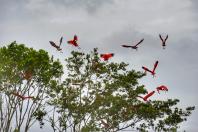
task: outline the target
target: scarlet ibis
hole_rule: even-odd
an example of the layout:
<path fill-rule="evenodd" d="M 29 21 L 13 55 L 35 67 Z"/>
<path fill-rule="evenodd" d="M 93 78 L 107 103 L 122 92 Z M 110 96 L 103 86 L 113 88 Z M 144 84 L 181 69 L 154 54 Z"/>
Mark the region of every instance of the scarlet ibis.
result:
<path fill-rule="evenodd" d="M 17 91 L 17 93 L 11 93 L 14 95 L 22 99 L 22 100 L 34 98 L 33 96 L 24 96 L 20 95 Z"/>
<path fill-rule="evenodd" d="M 59 45 L 58 45 L 54 42 L 53 41 L 49 41 L 50 44 L 59 51 L 63 50 L 60 48 L 60 47 L 62 43 L 63 37 L 61 37 L 59 41 Z"/>
<path fill-rule="evenodd" d="M 160 89 L 162 91 L 168 91 L 168 88 L 166 86 L 162 85 L 156 88 L 159 94 Z"/>
<path fill-rule="evenodd" d="M 152 96 L 155 92 L 156 91 L 153 91 L 149 93 L 145 96 L 144 97 L 140 96 L 137 96 L 143 99 L 145 101 L 147 101 L 148 98 Z"/>
<path fill-rule="evenodd" d="M 121 45 L 122 47 L 135 49 L 137 50 L 138 49 L 138 45 L 142 43 L 144 40 L 145 39 L 141 39 L 138 43 L 132 46 L 130 45 Z"/>
<path fill-rule="evenodd" d="M 78 40 L 77 34 L 76 36 L 75 34 L 73 40 L 69 40 L 68 43 L 69 44 L 73 45 L 74 46 L 79 48 L 80 50 L 80 48 L 77 42 Z"/>
<path fill-rule="evenodd" d="M 106 61 L 110 59 L 110 58 L 114 56 L 114 53 L 108 53 L 104 54 L 100 54 L 100 57 L 104 59 L 104 61 Z"/>
<path fill-rule="evenodd" d="M 154 78 L 155 73 L 156 75 L 155 71 L 157 67 L 159 62 L 157 60 L 154 65 L 154 67 L 152 71 L 150 70 L 146 67 L 142 66 L 142 67 L 145 71 L 146 73 L 146 71 L 150 72 L 153 76 Z"/>
<path fill-rule="evenodd" d="M 167 34 L 165 39 L 164 40 L 160 34 L 159 35 L 159 36 L 162 42 L 163 49 L 165 49 L 167 38 L 168 40 L 168 36 Z"/>

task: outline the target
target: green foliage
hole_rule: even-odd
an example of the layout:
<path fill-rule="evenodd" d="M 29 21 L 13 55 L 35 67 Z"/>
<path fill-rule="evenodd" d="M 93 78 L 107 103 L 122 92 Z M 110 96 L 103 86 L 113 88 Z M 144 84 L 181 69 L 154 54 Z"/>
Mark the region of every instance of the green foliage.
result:
<path fill-rule="evenodd" d="M 41 122 L 45 114 L 36 113 L 37 110 L 41 110 L 38 112 L 44 112 L 45 101 L 47 100 L 47 92 L 50 91 L 51 82 L 59 80 L 59 79 L 63 73 L 63 68 L 59 61 L 51 59 L 46 51 L 42 50 L 37 51 L 32 48 L 28 48 L 23 44 L 18 44 L 15 42 L 13 42 L 7 46 L 0 48 L 0 98 L 1 96 L 0 103 L 1 118 L 0 122 L 1 126 L 0 127 L 0 131 L 11 131 L 12 128 L 15 128 L 9 123 L 16 120 L 17 129 L 16 127 L 15 131 L 21 131 L 21 127 L 24 122 L 25 126 L 25 131 L 28 131 L 29 127 L 32 122 L 37 119 Z M 23 100 L 20 96 L 16 96 L 16 93 L 22 96 L 33 96 L 33 99 L 27 99 Z M 6 118 L 3 121 L 2 118 Z M 23 121 L 26 119 L 26 122 Z"/>
<path fill-rule="evenodd" d="M 177 131 L 181 122 L 186 121 L 187 118 L 195 108 L 193 107 L 187 107 L 185 110 L 177 107 L 178 99 L 170 99 L 163 101 L 157 100 L 145 102 L 138 97 L 139 95 L 148 93 L 144 86 L 139 84 L 137 81 L 146 75 L 144 73 L 128 68 L 128 64 L 123 62 L 119 63 L 105 61 L 101 61 L 98 52 L 96 48 L 89 54 L 73 51 L 71 52 L 71 56 L 65 59 L 66 63 L 66 72 L 64 81 L 59 80 L 63 74 L 63 67 L 58 60 L 54 61 L 53 57 L 50 58 L 47 52 L 43 50 L 37 51 L 24 45 L 14 42 L 6 47 L 0 48 L 0 110 L 4 113 L 0 116 L 5 117 L 7 111 L 3 111 L 3 107 L 7 107 L 10 113 L 9 119 L 13 120 L 13 115 L 16 114 L 16 122 L 20 113 L 19 119 L 23 118 L 25 113 L 31 113 L 27 115 L 25 131 L 28 131 L 32 121 L 38 120 L 42 128 L 46 120 L 50 123 L 54 132 L 58 130 L 62 132 L 67 130 L 87 132 L 98 131 L 120 131 L 128 128 L 140 131 L 147 131 L 151 130 L 156 131 Z M 25 101 L 13 95 L 12 92 L 18 92 L 23 95 L 34 96 L 32 103 L 29 99 L 25 110 L 23 110 Z M 21 121 L 18 122 L 17 127 L 14 131 L 21 131 Z M 11 128 L 9 122 L 7 123 L 8 128 Z M 8 132 L 10 129 L 6 129 Z M 2 119 L 0 125 L 3 121 Z"/>
<path fill-rule="evenodd" d="M 65 124 L 69 124 L 69 121 L 72 122 L 70 126 L 59 126 L 60 129 L 64 127 L 62 130 L 71 129 L 78 131 L 117 131 L 125 129 L 129 127 L 142 131 L 146 131 L 152 129 L 158 131 L 167 131 L 177 129 L 179 123 L 183 122 L 191 113 L 194 108 L 190 107 L 185 111 L 181 109 L 179 110 L 173 107 L 180 101 L 170 99 L 166 101 L 154 101 L 144 102 L 137 97 L 138 95 L 147 93 L 147 91 L 144 87 L 144 85 L 139 85 L 138 80 L 146 74 L 132 70 L 127 70 L 128 64 L 124 63 L 106 62 L 100 60 L 97 49 L 95 49 L 91 54 L 86 54 L 79 52 L 72 51 L 71 56 L 66 59 L 67 64 L 66 65 L 68 74 L 64 82 L 61 84 L 54 82 L 52 86 L 53 88 L 53 95 L 49 103 L 49 104 L 57 109 L 58 115 L 60 117 L 65 117 L 60 121 L 64 120 Z"/>

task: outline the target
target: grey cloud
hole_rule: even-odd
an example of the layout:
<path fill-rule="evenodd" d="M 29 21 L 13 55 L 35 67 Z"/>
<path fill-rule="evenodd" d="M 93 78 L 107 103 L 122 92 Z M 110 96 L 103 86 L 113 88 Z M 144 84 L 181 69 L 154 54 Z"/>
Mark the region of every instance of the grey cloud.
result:
<path fill-rule="evenodd" d="M 62 8 L 66 8 L 68 10 L 78 10 L 83 9 L 87 11 L 87 13 L 91 14 L 94 13 L 103 6 L 107 4 L 112 4 L 114 3 L 113 0 L 59 0 L 53 1 L 55 0 L 28 0 L 27 6 L 28 4 L 31 9 L 31 5 L 32 6 L 38 9 L 38 8 L 42 8 L 44 10 L 50 6 L 51 6 L 58 9 Z"/>
<path fill-rule="evenodd" d="M 197 0 L 191 0 L 192 4 L 188 6 L 189 1 L 183 0 L 166 0 L 168 1 L 158 0 L 151 1 L 143 0 L 85 0 L 58 0 L 54 1 L 50 0 L 0 0 L 0 17 L 1 21 L 0 26 L 0 46 L 4 45 L 15 40 L 20 43 L 24 43 L 28 46 L 38 49 L 42 48 L 46 50 L 57 58 L 61 58 L 61 60 L 68 56 L 71 50 L 77 50 L 72 47 L 67 45 L 65 42 L 75 34 L 79 35 L 79 42 L 82 50 L 87 52 L 91 50 L 95 47 L 98 47 L 100 53 L 107 52 L 114 52 L 115 56 L 109 61 L 124 61 L 130 64 L 129 68 L 131 68 L 142 71 L 141 66 L 144 65 L 151 68 L 155 60 L 159 60 L 159 64 L 157 77 L 153 79 L 151 76 L 147 76 L 141 81 L 151 89 L 162 83 L 167 85 L 170 87 L 170 91 L 165 94 L 161 94 L 161 98 L 180 98 L 182 106 L 193 105 L 198 106 L 197 99 L 197 80 L 198 68 L 197 58 L 198 42 L 197 38 L 198 34 L 197 23 L 192 17 L 192 14 L 197 12 Z M 58 41 L 59 37 L 64 35 L 63 54 L 56 53 L 56 50 L 49 46 L 48 40 Z M 198 112 L 196 109 L 188 122 L 184 123 L 187 131 L 193 130 L 197 129 L 195 123 Z M 135 50 L 122 48 L 120 45 L 125 44 L 133 44 L 143 38 L 146 40 L 139 46 L 137 53 Z M 159 33 L 169 34 L 169 38 L 167 41 L 167 46 L 165 50 L 162 49 L 160 40 L 158 36 Z M 37 129 L 32 128 L 32 132 Z M 156 8 L 153 7 L 155 4 Z"/>

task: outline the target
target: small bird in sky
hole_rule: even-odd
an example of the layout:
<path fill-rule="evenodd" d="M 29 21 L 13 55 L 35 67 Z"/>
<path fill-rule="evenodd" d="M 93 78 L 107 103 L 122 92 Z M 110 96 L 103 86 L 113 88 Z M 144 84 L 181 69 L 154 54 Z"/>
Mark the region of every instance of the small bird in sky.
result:
<path fill-rule="evenodd" d="M 143 99 L 144 101 L 148 101 L 146 100 L 153 95 L 154 95 L 155 91 L 153 91 L 149 93 L 145 96 L 143 97 L 141 96 L 137 96 Z"/>
<path fill-rule="evenodd" d="M 142 43 L 144 40 L 145 39 L 141 39 L 138 43 L 132 46 L 133 45 L 121 45 L 122 47 L 135 49 L 137 50 L 138 49 L 138 45 Z"/>
<path fill-rule="evenodd" d="M 100 54 L 100 57 L 104 59 L 104 61 L 106 61 L 110 59 L 110 58 L 114 56 L 114 53 L 108 53 L 104 54 Z"/>
<path fill-rule="evenodd" d="M 154 67 L 152 71 L 150 70 L 146 67 L 142 66 L 142 67 L 145 71 L 146 72 L 150 72 L 153 76 L 154 78 L 155 73 L 156 75 L 155 71 L 157 67 L 159 62 L 157 60 L 154 65 Z"/>
<path fill-rule="evenodd" d="M 79 48 L 80 50 L 80 48 L 77 42 L 78 40 L 77 34 L 76 36 L 75 34 L 73 40 L 71 40 L 67 41 L 69 45 L 70 44 L 74 46 Z"/>
<path fill-rule="evenodd" d="M 163 49 L 165 49 L 167 38 L 168 40 L 168 36 L 167 34 L 165 39 L 162 38 L 161 34 L 159 34 L 159 36 L 162 42 Z"/>
<path fill-rule="evenodd" d="M 29 99 L 33 99 L 35 97 L 31 96 L 24 96 L 20 95 L 17 91 L 17 93 L 13 92 L 12 94 L 22 99 L 22 100 Z"/>
<path fill-rule="evenodd" d="M 162 85 L 156 88 L 158 93 L 159 93 L 160 89 L 162 91 L 168 91 L 168 88 L 166 86 Z"/>
<path fill-rule="evenodd" d="M 62 51 L 62 49 L 60 47 L 62 43 L 63 39 L 63 37 L 61 37 L 59 43 L 59 45 L 58 45 L 54 42 L 53 41 L 49 41 L 49 42 L 51 45 L 52 46 L 58 50 L 58 51 Z"/>

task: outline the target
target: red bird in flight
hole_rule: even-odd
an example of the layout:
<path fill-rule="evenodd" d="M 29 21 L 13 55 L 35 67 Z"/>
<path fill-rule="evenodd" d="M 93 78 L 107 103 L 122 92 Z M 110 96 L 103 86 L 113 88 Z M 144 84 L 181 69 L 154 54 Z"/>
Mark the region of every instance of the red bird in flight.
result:
<path fill-rule="evenodd" d="M 156 88 L 158 93 L 159 93 L 160 89 L 162 91 L 168 91 L 168 88 L 166 86 L 162 85 Z"/>
<path fill-rule="evenodd" d="M 75 34 L 73 40 L 69 40 L 68 43 L 69 44 L 73 45 L 74 46 L 79 48 L 80 50 L 80 48 L 77 42 L 78 40 L 77 34 L 76 36 Z"/>
<path fill-rule="evenodd" d="M 14 95 L 22 99 L 22 100 L 34 98 L 33 96 L 24 96 L 20 95 L 17 91 L 17 93 L 11 93 Z"/>
<path fill-rule="evenodd" d="M 154 78 L 155 72 L 155 71 L 158 65 L 158 61 L 156 61 L 154 65 L 154 67 L 152 71 L 150 70 L 146 67 L 142 66 L 142 67 L 145 71 L 146 73 L 147 71 L 150 72 L 153 76 Z"/>
<path fill-rule="evenodd" d="M 106 61 L 110 59 L 110 58 L 114 56 L 114 53 L 108 53 L 104 54 L 100 54 L 100 57 L 104 59 L 104 61 Z"/>
<path fill-rule="evenodd" d="M 135 49 L 137 50 L 138 49 L 138 45 L 142 43 L 144 40 L 145 39 L 141 39 L 137 44 L 132 46 L 130 45 L 121 45 L 122 47 Z"/>
<path fill-rule="evenodd" d="M 59 45 L 58 45 L 54 42 L 53 41 L 49 41 L 50 44 L 59 51 L 63 50 L 60 48 L 60 47 L 62 43 L 63 37 L 61 37 L 59 43 Z"/>
<path fill-rule="evenodd" d="M 152 96 L 155 92 L 156 91 L 153 91 L 149 93 L 145 96 L 144 97 L 140 96 L 137 96 L 143 99 L 145 101 L 147 101 L 148 98 Z"/>
<path fill-rule="evenodd" d="M 168 36 L 167 34 L 165 39 L 164 40 L 160 34 L 159 35 L 159 36 L 162 42 L 163 49 L 165 49 L 167 38 L 168 40 Z"/>

